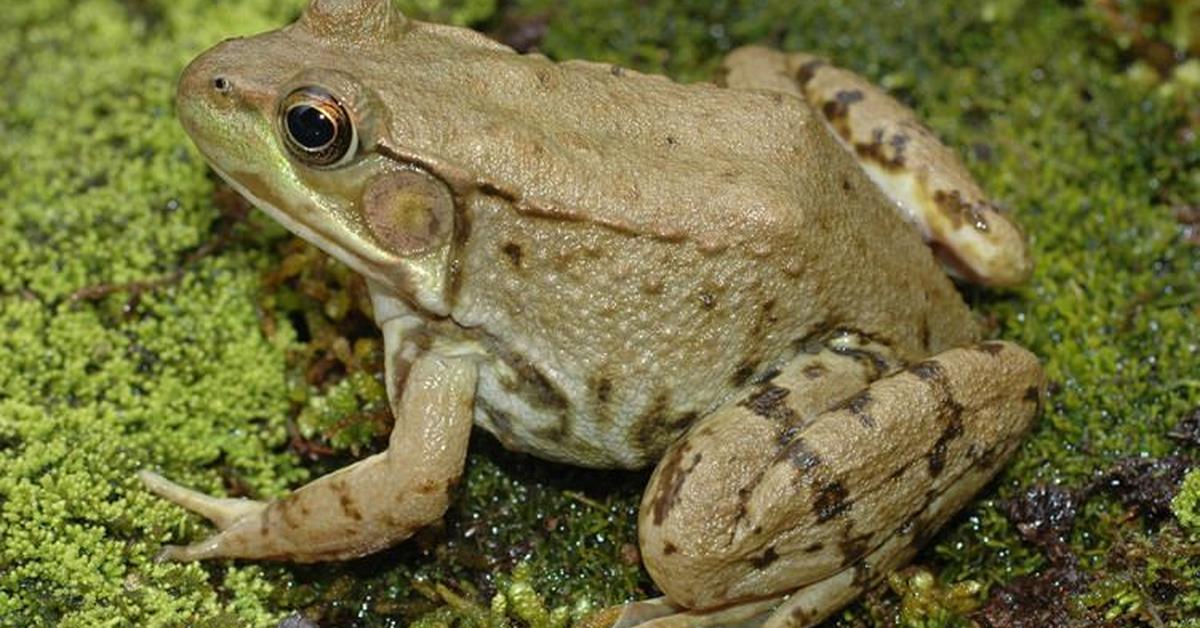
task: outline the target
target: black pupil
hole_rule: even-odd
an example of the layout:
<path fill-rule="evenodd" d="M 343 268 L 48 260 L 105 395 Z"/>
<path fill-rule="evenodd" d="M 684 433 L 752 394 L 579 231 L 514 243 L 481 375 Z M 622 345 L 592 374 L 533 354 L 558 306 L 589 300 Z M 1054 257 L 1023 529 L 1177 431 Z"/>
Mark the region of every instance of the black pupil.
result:
<path fill-rule="evenodd" d="M 321 110 L 309 105 L 297 105 L 288 110 L 286 117 L 288 130 L 296 143 L 309 150 L 316 150 L 324 148 L 334 139 L 336 127 L 332 120 Z"/>

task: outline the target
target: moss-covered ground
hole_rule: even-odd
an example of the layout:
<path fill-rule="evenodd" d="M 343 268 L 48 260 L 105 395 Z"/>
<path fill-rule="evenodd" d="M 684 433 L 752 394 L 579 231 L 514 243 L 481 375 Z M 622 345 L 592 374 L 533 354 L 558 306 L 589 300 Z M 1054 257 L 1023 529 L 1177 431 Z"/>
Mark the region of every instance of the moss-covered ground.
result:
<path fill-rule="evenodd" d="M 199 539 L 209 526 L 141 490 L 133 473 L 148 466 L 205 491 L 269 497 L 377 447 L 388 426 L 377 381 L 378 345 L 356 304 L 362 295 L 353 278 L 242 205 L 211 176 L 173 118 L 173 82 L 186 60 L 222 38 L 281 25 L 297 16 L 304 0 L 14 0 L 0 18 L 0 610 L 1 626 L 246 625 L 408 625 L 556 624 L 600 606 L 654 593 L 637 557 L 634 521 L 642 474 L 579 472 L 504 452 L 485 434 L 474 437 L 466 481 L 444 524 L 393 550 L 351 563 L 301 567 L 256 563 L 156 564 L 160 544 Z M 1182 624 L 1200 613 L 1200 475 L 1190 475 L 1173 513 L 1119 490 L 1139 486 L 1168 500 L 1197 447 L 1185 420 L 1200 396 L 1200 5 L 1182 0 L 988 1 L 593 0 L 409 1 L 411 14 L 468 24 L 559 58 L 600 59 L 690 80 L 707 77 L 724 51 L 748 41 L 822 52 L 882 83 L 919 110 L 1029 232 L 1039 266 L 1027 287 L 999 294 L 967 288 L 966 295 L 998 336 L 1025 344 L 1043 358 L 1052 384 L 1045 415 L 1013 464 L 918 557 L 918 565 L 839 617 L 842 622 L 935 625 L 1002 621 L 1003 613 L 1138 625 Z M 1174 470 L 1146 475 L 1138 459 Z"/>

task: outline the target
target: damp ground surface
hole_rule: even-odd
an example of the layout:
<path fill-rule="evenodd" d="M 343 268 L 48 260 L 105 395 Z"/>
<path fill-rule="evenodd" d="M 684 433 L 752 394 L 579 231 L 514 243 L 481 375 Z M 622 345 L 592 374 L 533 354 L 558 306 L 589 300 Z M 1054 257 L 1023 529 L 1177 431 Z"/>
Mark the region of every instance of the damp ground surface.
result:
<path fill-rule="evenodd" d="M 0 626 L 226 625 L 561 625 L 601 607 L 656 593 L 638 561 L 634 523 L 644 474 L 578 471 L 506 452 L 487 434 L 474 435 L 466 478 L 443 524 L 390 551 L 348 563 L 314 566 L 219 562 L 187 565 L 154 563 L 160 545 L 199 540 L 208 524 L 144 492 L 133 473 L 147 467 L 207 492 L 268 498 L 382 447 L 390 422 L 379 382 L 379 342 L 366 316 L 361 281 L 242 204 L 213 177 L 174 120 L 174 81 L 187 60 L 223 38 L 279 26 L 299 15 L 300 0 L 26 0 L 8 3 L 0 30 L 0 443 Z M 1038 264 L 1028 285 L 1002 294 L 967 288 L 964 293 L 995 336 L 1024 344 L 1042 358 L 1051 384 L 1044 416 L 1011 465 L 902 573 L 833 620 L 848 625 L 1021 625 L 1021 621 L 1169 625 L 1200 615 L 1200 474 L 1187 475 L 1200 448 L 1200 145 L 1200 2 L 1035 2 L 706 0 L 449 2 L 413 0 L 402 5 L 411 15 L 468 25 L 557 59 L 587 58 L 697 81 L 709 77 L 724 52 L 752 41 L 818 52 L 873 79 L 916 108 L 1028 232 Z"/>

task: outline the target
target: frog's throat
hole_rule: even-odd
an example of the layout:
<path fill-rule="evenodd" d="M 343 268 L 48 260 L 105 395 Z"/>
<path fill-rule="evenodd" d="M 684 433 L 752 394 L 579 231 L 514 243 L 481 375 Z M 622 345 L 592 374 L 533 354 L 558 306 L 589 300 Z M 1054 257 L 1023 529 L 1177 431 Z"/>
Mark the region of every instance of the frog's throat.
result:
<path fill-rule="evenodd" d="M 210 165 L 217 174 L 238 193 L 289 231 L 344 263 L 356 272 L 381 284 L 390 285 L 395 283 L 394 279 L 360 256 L 352 253 L 334 240 L 331 234 L 326 233 L 293 217 L 290 213 L 286 212 L 216 165 L 212 164 L 210 159 Z"/>

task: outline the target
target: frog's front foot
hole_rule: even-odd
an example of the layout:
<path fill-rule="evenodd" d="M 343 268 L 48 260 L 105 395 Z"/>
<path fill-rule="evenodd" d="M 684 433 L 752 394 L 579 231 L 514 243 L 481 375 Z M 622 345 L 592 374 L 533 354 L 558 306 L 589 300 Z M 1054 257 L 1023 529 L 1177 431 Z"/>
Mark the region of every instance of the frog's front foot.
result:
<path fill-rule="evenodd" d="M 877 379 L 871 375 L 881 361 L 835 348 L 798 356 L 775 377 L 758 385 L 699 423 L 667 453 L 654 475 L 642 503 L 639 530 L 643 556 L 650 574 L 672 602 L 688 609 L 693 620 L 711 613 L 776 606 L 765 625 L 809 625 L 820 621 L 901 565 L 996 473 L 1017 447 L 1039 409 L 1043 376 L 1035 356 L 1010 343 L 987 342 L 968 348 L 954 349 Z M 645 625 L 677 625 L 677 619 L 654 619 Z"/>
<path fill-rule="evenodd" d="M 138 475 L 152 492 L 211 520 L 220 530 L 215 536 L 185 547 L 167 546 L 160 555 L 161 559 L 187 561 L 214 558 L 274 559 L 307 562 L 353 558 L 387 547 L 404 539 L 423 526 L 438 521 L 447 507 L 449 493 L 461 474 L 472 420 L 472 403 L 476 378 L 476 367 L 464 359 L 428 356 L 418 359 L 409 371 L 402 399 L 393 407 L 397 418 L 387 450 L 311 482 L 286 497 L 268 503 L 254 500 L 210 497 L 178 485 L 146 470 Z"/>

